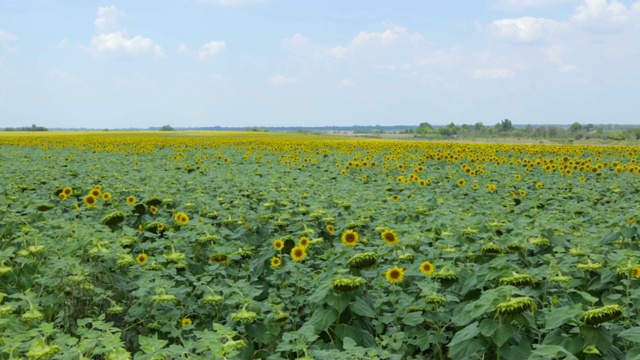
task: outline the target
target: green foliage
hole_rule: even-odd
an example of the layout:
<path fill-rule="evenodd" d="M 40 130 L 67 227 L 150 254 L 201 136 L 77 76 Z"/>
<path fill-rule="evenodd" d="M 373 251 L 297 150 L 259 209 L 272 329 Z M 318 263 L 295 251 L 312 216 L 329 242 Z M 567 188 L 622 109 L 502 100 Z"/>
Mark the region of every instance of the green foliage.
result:
<path fill-rule="evenodd" d="M 517 146 L 330 140 L 307 136 L 300 140 L 278 134 L 244 134 L 245 138 L 179 138 L 168 134 L 151 137 L 92 137 L 74 140 L 16 143 L 13 137 L 0 138 L 0 170 L 9 179 L 0 186 L 0 359 L 18 358 L 47 359 L 101 358 L 106 359 L 291 359 L 300 358 L 369 359 L 470 359 L 624 358 L 625 354 L 640 355 L 640 325 L 637 320 L 640 278 L 637 193 L 640 186 L 637 170 L 638 149 L 627 147 Z M 97 190 L 112 196 L 90 207 L 84 204 L 84 196 Z M 301 245 L 301 237 L 308 241 L 303 260 L 293 261 L 290 250 Z M 354 247 L 343 244 L 341 234 L 348 229 L 360 234 Z M 387 228 L 397 233 L 398 243 L 389 246 L 381 236 Z M 402 281 L 389 282 L 388 269 L 402 270 Z M 427 261 L 435 267 L 432 272 L 420 268 Z M 281 240 L 285 250 L 275 249 L 274 240 Z M 74 189 L 68 197 L 61 196 L 66 186 Z M 188 222 L 175 215 L 188 214 Z"/>

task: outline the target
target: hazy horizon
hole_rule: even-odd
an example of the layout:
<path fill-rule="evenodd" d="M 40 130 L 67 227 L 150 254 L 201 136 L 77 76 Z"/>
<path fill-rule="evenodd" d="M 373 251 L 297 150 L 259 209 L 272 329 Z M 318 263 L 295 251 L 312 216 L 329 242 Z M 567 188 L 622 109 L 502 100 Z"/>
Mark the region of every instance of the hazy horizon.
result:
<path fill-rule="evenodd" d="M 640 83 L 640 0 L 490 0 L 486 1 L 380 0 L 333 0 L 310 2 L 267 0 L 206 0 L 49 2 L 41 0 L 22 2 L 0 0 L 0 128 L 37 125 L 52 128 L 149 128 L 169 124 L 176 127 L 396 126 L 428 122 L 434 125 L 483 123 L 489 127 L 508 117 L 514 124 L 638 124 Z"/>

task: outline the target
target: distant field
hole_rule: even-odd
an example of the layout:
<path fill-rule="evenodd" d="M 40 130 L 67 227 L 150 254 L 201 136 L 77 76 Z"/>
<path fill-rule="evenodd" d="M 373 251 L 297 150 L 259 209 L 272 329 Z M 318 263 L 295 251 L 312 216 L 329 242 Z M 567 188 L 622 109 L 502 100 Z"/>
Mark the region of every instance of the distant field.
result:
<path fill-rule="evenodd" d="M 410 141 L 414 137 L 372 139 L 340 134 L 193 132 L 100 132 L 9 133 L 0 135 L 0 295 L 0 358 L 59 359 L 93 358 L 98 359 L 461 359 L 640 358 L 639 298 L 640 254 L 638 243 L 640 172 L 639 147 L 537 144 L 517 139 L 499 139 L 505 143 Z"/>

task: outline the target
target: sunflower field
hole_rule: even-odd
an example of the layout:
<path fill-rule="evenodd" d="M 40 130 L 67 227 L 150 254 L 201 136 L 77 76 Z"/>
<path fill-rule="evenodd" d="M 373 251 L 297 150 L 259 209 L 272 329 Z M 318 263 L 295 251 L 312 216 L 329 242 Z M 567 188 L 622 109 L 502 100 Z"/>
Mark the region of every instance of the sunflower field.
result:
<path fill-rule="evenodd" d="M 640 202 L 640 147 L 468 144 L 344 138 L 306 134 L 183 132 L 72 132 L 37 134 L 12 133 L 0 136 L 0 338 L 0 359 L 601 359 L 640 359 Z"/>

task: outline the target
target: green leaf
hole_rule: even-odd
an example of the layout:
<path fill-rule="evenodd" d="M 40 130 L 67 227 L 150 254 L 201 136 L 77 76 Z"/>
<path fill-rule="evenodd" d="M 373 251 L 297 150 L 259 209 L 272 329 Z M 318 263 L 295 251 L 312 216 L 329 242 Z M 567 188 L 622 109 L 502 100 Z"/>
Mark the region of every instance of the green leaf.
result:
<path fill-rule="evenodd" d="M 498 327 L 499 323 L 499 321 L 494 319 L 483 319 L 480 324 L 480 331 L 482 335 L 486 337 L 490 337 L 494 334 Z"/>
<path fill-rule="evenodd" d="M 340 324 L 336 326 L 336 335 L 341 338 L 350 337 L 359 345 L 375 343 L 374 337 L 368 332 L 362 328 L 350 326 L 345 324 Z"/>
<path fill-rule="evenodd" d="M 531 355 L 529 358 L 530 360 L 545 359 L 543 360 L 550 359 L 558 358 L 558 354 L 565 355 L 567 360 L 577 360 L 579 359 L 572 354 L 563 347 L 558 345 L 539 345 L 536 349 L 532 351 Z"/>
<path fill-rule="evenodd" d="M 402 323 L 409 326 L 415 326 L 420 324 L 423 323 L 425 319 L 421 312 L 413 312 L 405 315 L 402 320 Z"/>
<path fill-rule="evenodd" d="M 318 331 L 322 331 L 327 329 L 330 325 L 336 321 L 339 315 L 335 309 L 331 308 L 319 307 L 313 313 L 309 321 L 310 324 Z"/>
<path fill-rule="evenodd" d="M 472 339 L 477 336 L 480 332 L 479 326 L 478 322 L 474 322 L 463 329 L 455 333 L 454 337 L 451 340 L 448 345 L 449 348 L 453 348 L 460 343 L 466 340 Z"/>
<path fill-rule="evenodd" d="M 376 317 L 376 311 L 371 302 L 364 298 L 360 297 L 356 297 L 355 301 L 349 305 L 350 310 L 355 314 L 365 317 L 369 317 L 371 318 Z"/>
<path fill-rule="evenodd" d="M 600 242 L 600 245 L 608 245 L 619 239 L 621 237 L 621 233 L 619 232 L 613 232 L 604 236 Z"/>
<path fill-rule="evenodd" d="M 623 331 L 618 334 L 618 337 L 622 338 L 629 341 L 636 342 L 640 342 L 640 326 L 636 327 L 634 327 Z"/>
<path fill-rule="evenodd" d="M 502 347 L 516 332 L 516 327 L 510 324 L 499 324 L 495 334 L 492 339 L 498 347 Z"/>
<path fill-rule="evenodd" d="M 575 304 L 570 306 L 566 306 L 554 309 L 545 315 L 545 326 L 544 330 L 549 330 L 557 328 L 565 324 L 570 320 L 578 317 L 584 312 L 580 304 Z"/>

